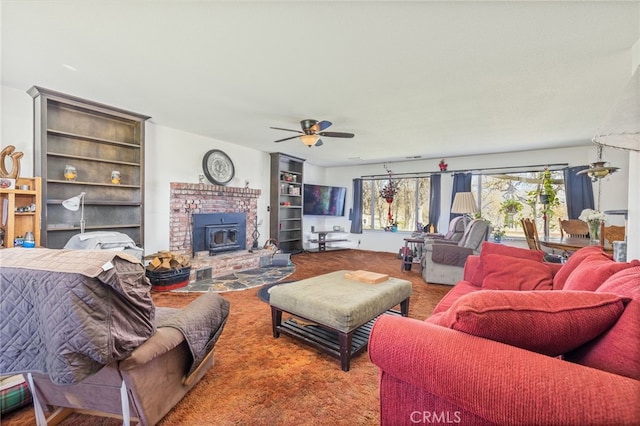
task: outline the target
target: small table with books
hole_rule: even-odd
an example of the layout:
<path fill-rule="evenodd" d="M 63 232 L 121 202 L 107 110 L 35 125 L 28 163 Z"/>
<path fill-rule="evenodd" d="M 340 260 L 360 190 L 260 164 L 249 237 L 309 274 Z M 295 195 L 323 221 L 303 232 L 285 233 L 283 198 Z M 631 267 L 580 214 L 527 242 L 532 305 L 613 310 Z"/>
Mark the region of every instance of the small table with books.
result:
<path fill-rule="evenodd" d="M 281 333 L 301 340 L 330 355 L 340 359 L 342 371 L 349 371 L 351 358 L 365 350 L 368 343 L 369 333 L 374 319 L 400 304 L 400 314 L 407 317 L 412 289 L 412 282 L 366 271 L 355 271 L 341 270 L 288 284 L 275 286 L 270 291 L 270 301 L 272 316 L 272 335 L 277 338 Z M 282 312 L 287 312 L 295 317 L 282 322 Z"/>

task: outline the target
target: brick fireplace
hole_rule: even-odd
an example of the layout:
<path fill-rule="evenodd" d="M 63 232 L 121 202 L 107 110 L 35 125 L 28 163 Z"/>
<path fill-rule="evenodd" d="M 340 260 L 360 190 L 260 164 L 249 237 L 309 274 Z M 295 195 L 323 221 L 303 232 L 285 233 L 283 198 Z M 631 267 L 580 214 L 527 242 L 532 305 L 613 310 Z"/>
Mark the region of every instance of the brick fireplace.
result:
<path fill-rule="evenodd" d="M 260 258 L 267 254 L 263 251 L 258 251 L 251 253 L 243 247 L 251 248 L 253 244 L 253 236 L 256 224 L 257 212 L 257 201 L 261 193 L 259 189 L 220 186 L 202 183 L 170 183 L 170 251 L 185 255 L 193 256 L 192 263 L 192 274 L 191 281 L 195 280 L 198 271 L 211 268 L 211 276 L 223 275 L 231 272 L 255 268 L 260 265 Z M 246 214 L 245 240 L 241 250 L 228 251 L 210 256 L 210 252 L 199 244 L 200 235 L 196 235 L 197 240 L 194 247 L 193 219 L 194 215 L 199 216 L 206 213 L 236 215 L 241 213 L 243 218 Z"/>

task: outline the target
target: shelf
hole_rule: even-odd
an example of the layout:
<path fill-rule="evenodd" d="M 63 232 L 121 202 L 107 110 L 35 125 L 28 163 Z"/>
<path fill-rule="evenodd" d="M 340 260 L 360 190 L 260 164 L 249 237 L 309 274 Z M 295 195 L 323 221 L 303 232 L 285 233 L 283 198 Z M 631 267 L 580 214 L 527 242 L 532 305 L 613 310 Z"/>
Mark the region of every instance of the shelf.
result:
<path fill-rule="evenodd" d="M 114 184 L 110 183 L 82 182 L 84 181 L 72 181 L 53 179 L 48 179 L 47 182 L 50 183 L 64 184 L 75 185 L 100 186 L 105 187 L 128 188 L 138 189 L 142 186 L 138 185 Z"/>
<path fill-rule="evenodd" d="M 47 155 L 51 157 L 56 157 L 73 159 L 82 160 L 90 160 L 95 162 L 99 162 L 113 164 L 130 166 L 135 167 L 141 167 L 140 163 L 129 162 L 114 160 L 108 160 L 100 158 L 96 158 L 92 157 L 75 155 L 59 153 L 52 152 L 48 152 Z"/>
<path fill-rule="evenodd" d="M 322 242 L 327 243 L 342 242 L 346 242 L 350 240 L 346 239 L 340 239 L 324 240 L 312 239 L 308 241 L 311 243 L 318 243 Z"/>
<path fill-rule="evenodd" d="M 278 241 L 281 250 L 293 253 L 303 251 L 302 236 L 302 204 L 303 164 L 305 160 L 282 153 L 270 153 L 270 204 L 271 208 L 270 231 L 270 237 Z"/>
<path fill-rule="evenodd" d="M 118 224 L 114 225 L 95 225 L 91 226 L 85 225 L 85 231 L 90 230 L 116 229 L 135 228 L 139 227 L 139 224 Z M 75 231 L 80 231 L 80 226 L 71 226 L 64 224 L 59 224 L 62 226 L 55 226 L 58 224 L 53 224 L 45 228 L 47 232 Z"/>
<path fill-rule="evenodd" d="M 89 200 L 84 200 L 85 207 L 93 205 L 100 206 L 124 206 L 137 207 L 141 205 L 141 202 L 131 201 L 109 201 L 101 200 L 97 201 Z M 49 206 L 62 205 L 63 200 L 56 200 L 50 199 L 45 203 Z"/>
<path fill-rule="evenodd" d="M 47 129 L 47 133 L 50 135 L 59 136 L 69 138 L 84 140 L 92 142 L 103 143 L 125 147 L 132 148 L 140 148 L 141 146 L 137 144 L 126 142 L 116 141 L 107 139 L 99 138 L 78 134 L 56 130 L 51 129 Z"/>
<path fill-rule="evenodd" d="M 34 85 L 27 92 L 33 98 L 35 150 L 34 174 L 42 176 L 42 246 L 55 249 L 64 247 L 71 235 L 79 231 L 79 220 L 82 213 L 69 211 L 62 206 L 63 201 L 85 191 L 84 208 L 85 230 L 108 231 L 121 230 L 132 238 L 140 246 L 144 246 L 144 157 L 145 123 L 150 117 L 144 115 L 39 87 Z M 63 174 L 67 164 L 77 168 L 77 180 L 71 181 L 64 179 Z M 110 183 L 113 171 L 121 172 L 121 184 Z"/>

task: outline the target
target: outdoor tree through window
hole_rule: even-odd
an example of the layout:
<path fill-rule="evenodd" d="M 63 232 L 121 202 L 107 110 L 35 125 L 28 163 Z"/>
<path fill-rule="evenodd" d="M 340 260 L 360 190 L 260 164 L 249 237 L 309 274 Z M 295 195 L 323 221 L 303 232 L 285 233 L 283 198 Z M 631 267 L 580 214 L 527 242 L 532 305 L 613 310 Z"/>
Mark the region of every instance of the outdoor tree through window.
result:
<path fill-rule="evenodd" d="M 429 215 L 430 181 L 428 177 L 413 178 L 393 179 L 397 186 L 397 190 L 392 203 L 388 203 L 385 199 L 380 196 L 380 191 L 389 181 L 388 179 L 376 180 L 363 180 L 363 229 L 375 229 L 382 230 L 396 224 L 399 231 L 415 231 L 418 223 L 427 224 Z M 389 220 L 389 207 L 391 211 L 392 221 Z"/>

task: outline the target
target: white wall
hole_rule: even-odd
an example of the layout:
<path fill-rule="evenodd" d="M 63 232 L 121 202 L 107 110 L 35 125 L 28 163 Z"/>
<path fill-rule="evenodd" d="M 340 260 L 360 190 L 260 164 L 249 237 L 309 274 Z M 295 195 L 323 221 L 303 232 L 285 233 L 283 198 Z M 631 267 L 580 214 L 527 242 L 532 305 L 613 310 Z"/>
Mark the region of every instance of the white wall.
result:
<path fill-rule="evenodd" d="M 145 175 L 145 253 L 168 249 L 169 239 L 169 182 L 197 182 L 202 169 L 202 157 L 209 149 L 222 149 L 233 159 L 236 170 L 231 186 L 244 186 L 247 180 L 251 188 L 261 189 L 262 193 L 258 201 L 258 219 L 263 222 L 259 227 L 261 245 L 269 236 L 269 215 L 267 208 L 269 201 L 269 154 L 155 124 L 152 119 L 146 124 Z M 33 172 L 32 98 L 25 91 L 4 86 L 2 90 L 2 124 L 0 147 L 12 144 L 25 154 L 22 163 L 22 176 L 31 176 Z M 586 140 L 584 147 L 467 157 L 447 158 L 450 170 L 528 165 L 566 162 L 572 165 L 588 164 L 596 159 L 595 146 Z M 382 165 L 356 165 L 345 167 L 323 168 L 304 162 L 304 182 L 347 187 L 346 215 L 342 217 L 321 217 L 305 216 L 304 221 L 304 242 L 312 237 L 311 226 L 321 229 L 331 229 L 335 226 L 350 230 L 348 212 L 352 205 L 352 179 L 366 175 L 378 175 L 386 173 Z M 602 182 L 602 210 L 627 208 L 627 196 L 635 199 L 636 231 L 639 222 L 637 187 L 640 158 L 636 157 L 634 166 L 625 151 L 605 149 L 602 157 L 611 164 L 620 166 L 622 170 Z M 402 232 L 366 231 L 362 234 L 350 234 L 348 246 L 377 251 L 397 252 L 407 234 Z M 394 173 L 438 170 L 439 158 L 394 163 L 388 164 Z M 440 229 L 446 229 L 451 188 L 451 174 L 444 174 L 442 191 L 443 196 Z M 629 163 L 633 178 L 625 165 Z M 635 182 L 633 187 L 629 187 L 629 182 Z"/>
<path fill-rule="evenodd" d="M 202 159 L 205 153 L 212 149 L 221 149 L 232 159 L 235 169 L 235 176 L 228 186 L 235 187 L 248 187 L 262 190 L 258 203 L 258 221 L 263 223 L 258 227 L 260 234 L 259 243 L 263 244 L 268 237 L 269 214 L 267 210 L 269 195 L 269 171 L 270 163 L 268 154 L 236 145 L 158 125 L 148 121 L 146 125 L 145 159 L 145 253 L 152 253 L 158 250 L 167 250 L 169 246 L 169 219 L 170 207 L 169 202 L 170 182 L 178 182 L 197 183 L 202 172 Z"/>
<path fill-rule="evenodd" d="M 450 171 L 513 166 L 541 165 L 557 163 L 567 163 L 571 166 L 582 165 L 595 161 L 597 154 L 595 145 L 585 140 L 585 146 L 581 147 L 531 151 L 478 156 L 446 158 Z M 621 209 L 627 208 L 628 172 L 624 166 L 620 171 L 602 181 L 600 210 Z M 347 211 L 352 207 L 352 193 L 351 182 L 353 178 L 369 175 L 384 175 L 386 172 L 382 164 L 328 168 L 326 172 L 326 185 L 348 186 Z M 348 237 L 357 245 L 357 240 L 361 241 L 360 248 L 379 251 L 397 252 L 404 242 L 403 238 L 407 237 L 410 232 L 390 232 L 366 230 L 361 234 L 352 234 Z M 387 166 L 395 173 L 422 172 L 437 171 L 440 158 L 435 159 L 388 163 Z M 448 209 L 451 202 L 452 174 L 448 173 L 442 175 L 442 207 L 439 228 L 446 229 L 448 225 Z M 622 166 L 628 162 L 628 152 L 611 149 L 603 151 L 603 159 L 614 165 Z M 333 220 L 348 230 L 351 225 L 347 217 Z M 612 215 L 608 220 L 611 224 L 623 224 L 625 219 Z M 594 195 L 597 199 L 597 185 L 594 185 Z M 310 225 L 305 218 L 305 229 Z"/>
<path fill-rule="evenodd" d="M 631 152 L 629 156 L 629 169 L 628 208 L 627 241 L 627 259 L 640 259 L 640 192 L 638 189 L 638 182 L 640 182 L 640 153 L 636 152 Z M 632 63 L 630 76 L 640 65 L 640 38 L 634 45 L 632 51 Z M 638 25 L 640 29 L 640 15 Z"/>
<path fill-rule="evenodd" d="M 269 195 L 269 154 L 228 143 L 153 124 L 153 118 L 146 123 L 145 160 L 145 254 L 169 249 L 169 200 L 170 182 L 197 182 L 202 170 L 202 157 L 209 149 L 221 149 L 229 155 L 235 165 L 235 177 L 229 185 L 243 187 L 248 180 L 249 187 L 262 190 L 258 203 L 258 220 L 263 222 L 259 227 L 261 245 L 268 237 L 269 214 L 267 210 Z M 33 101 L 26 91 L 2 86 L 2 126 L 0 146 L 14 145 L 18 151 L 25 152 L 21 163 L 21 176 L 33 176 Z"/>

